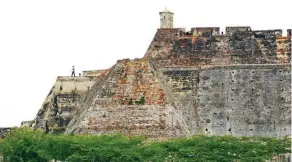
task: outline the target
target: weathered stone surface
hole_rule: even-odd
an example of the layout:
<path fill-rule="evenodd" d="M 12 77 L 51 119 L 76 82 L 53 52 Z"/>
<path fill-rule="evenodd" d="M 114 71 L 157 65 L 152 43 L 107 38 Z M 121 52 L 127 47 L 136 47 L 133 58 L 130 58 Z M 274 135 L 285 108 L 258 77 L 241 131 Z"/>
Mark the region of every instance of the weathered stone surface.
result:
<path fill-rule="evenodd" d="M 36 121 L 32 120 L 30 121 L 22 121 L 21 123 L 21 127 L 32 127 L 35 122 Z"/>
<path fill-rule="evenodd" d="M 272 30 L 252 31 L 250 27 L 227 27 L 226 30 L 227 34 L 223 35 L 218 35 L 219 27 L 215 27 L 213 28 L 192 28 L 191 32 L 183 32 L 183 29 L 158 29 L 158 30 L 145 56 L 149 58 L 150 57 L 155 60 L 158 67 L 167 67 L 180 66 L 178 67 L 193 66 L 220 65 L 245 64 L 266 64 L 289 63 L 291 54 L 291 36 L 282 36 L 282 30 Z"/>
<path fill-rule="evenodd" d="M 291 129 L 291 121 L 290 117 L 291 111 L 291 82 L 290 73 L 291 69 L 289 64 L 285 65 L 247 65 L 221 66 L 203 69 L 190 69 L 186 70 L 168 69 L 162 72 L 168 79 L 168 87 L 173 94 L 177 107 L 183 112 L 183 116 L 192 134 L 202 133 L 220 135 L 230 134 L 236 136 L 253 136 L 257 135 L 264 136 L 281 136 L 290 135 Z"/>
<path fill-rule="evenodd" d="M 107 69 L 103 69 L 105 70 L 93 70 L 83 71 L 82 74 L 83 72 L 82 76 L 87 77 L 95 77 L 96 75 L 96 77 L 101 75 L 106 72 L 107 72 Z"/>
<path fill-rule="evenodd" d="M 159 137 L 171 137 L 184 136 L 189 135 L 189 132 L 182 127 L 186 127 L 185 122 L 184 124 L 180 118 L 181 114 L 177 114 L 173 106 L 169 105 L 124 105 L 109 107 L 105 107 L 98 105 L 96 105 L 85 112 L 72 133 L 91 133 L 95 134 L 106 133 L 123 133 L 127 135 L 143 135 L 154 138 Z"/>
<path fill-rule="evenodd" d="M 291 79 L 290 56 L 291 37 L 282 37 L 282 30 L 252 31 L 250 27 L 229 27 L 226 35 L 218 35 L 219 28 L 192 28 L 192 35 L 181 29 L 159 29 L 145 55 L 144 59 L 131 60 L 127 59 L 118 61 L 114 68 L 112 74 L 100 89 L 96 89 L 96 97 L 82 112 L 68 128 L 66 133 L 80 133 L 89 132 L 93 133 L 120 132 L 125 132 L 125 127 L 129 127 L 131 134 L 139 135 L 143 134 L 151 137 L 166 136 L 176 136 L 198 134 L 210 134 L 221 135 L 230 134 L 236 136 L 281 136 L 290 135 L 291 120 L 289 117 L 291 113 Z M 176 120 L 169 121 L 162 129 L 156 129 L 160 120 L 166 121 L 159 113 L 167 114 L 165 110 L 170 111 L 175 110 Z M 125 99 L 134 98 L 133 102 L 143 95 L 148 94 L 145 105 L 132 106 L 125 104 Z M 151 114 L 151 118 L 146 115 L 142 118 L 135 114 Z M 142 125 L 149 124 L 146 130 L 139 125 L 143 121 Z M 162 95 L 153 92 L 153 85 Z M 173 132 L 169 125 L 175 126 L 177 130 Z M 153 107 L 161 107 L 154 110 Z"/>
<path fill-rule="evenodd" d="M 36 128 L 40 128 L 52 132 L 61 132 L 65 131 L 67 125 L 70 121 L 72 117 L 71 112 L 77 108 L 89 91 L 92 86 L 96 81 L 97 76 L 85 77 L 63 77 L 61 76 L 57 78 L 56 82 L 52 88 L 41 108 L 33 121 L 22 122 L 21 126 L 28 126 Z"/>
<path fill-rule="evenodd" d="M 149 137 L 161 137 L 186 136 L 197 134 L 229 135 L 240 136 L 272 136 L 277 137 L 290 135 L 291 125 L 291 30 L 287 30 L 287 36 L 283 36 L 281 29 L 253 31 L 250 26 L 234 27 L 226 27 L 226 34 L 220 33 L 220 27 L 195 27 L 186 33 L 185 29 L 165 27 L 158 29 L 146 53 L 143 58 L 132 60 L 128 59 L 118 60 L 116 64 L 107 70 L 87 71 L 83 72 L 86 77 L 81 77 L 79 81 L 74 78 L 59 78 L 38 114 L 35 120 L 35 127 L 42 127 L 49 131 L 55 128 L 62 129 L 66 134 L 77 133 L 111 133 L 120 132 L 129 135 L 145 135 Z"/>
<path fill-rule="evenodd" d="M 97 91 L 94 98 L 91 102 L 84 106 L 81 114 L 74 117 L 74 118 L 68 126 L 66 133 L 84 133 L 121 132 L 125 133 L 125 129 L 130 129 L 130 134 L 139 135 L 147 135 L 151 137 L 172 136 L 176 136 L 189 135 L 186 125 L 181 118 L 181 114 L 175 110 L 173 106 L 167 104 L 165 93 L 161 87 L 158 79 L 155 75 L 154 70 L 150 65 L 147 59 L 137 59 L 135 60 L 121 60 L 113 67 L 109 73 L 110 77 L 101 84 L 99 89 L 92 89 L 92 91 Z M 144 103 L 142 100 L 144 98 Z"/>
<path fill-rule="evenodd" d="M 5 127 L 7 128 L 0 128 L 0 138 L 6 138 L 4 137 L 8 134 L 7 133 L 11 132 L 13 128 L 9 127 Z M 0 157 L 1 157 L 1 156 L 0 155 Z"/>

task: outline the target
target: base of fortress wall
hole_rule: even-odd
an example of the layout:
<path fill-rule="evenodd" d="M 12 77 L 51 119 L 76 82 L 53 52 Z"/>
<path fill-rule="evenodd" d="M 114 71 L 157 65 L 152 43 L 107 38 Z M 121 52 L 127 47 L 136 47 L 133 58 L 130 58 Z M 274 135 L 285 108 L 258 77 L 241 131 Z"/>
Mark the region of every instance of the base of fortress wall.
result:
<path fill-rule="evenodd" d="M 186 132 L 183 128 L 187 126 L 181 121 L 181 114 L 177 114 L 173 106 L 169 105 L 119 105 L 121 106 L 103 107 L 96 107 L 88 110 L 81 121 L 79 121 L 74 133 L 79 134 L 87 133 L 94 134 L 123 133 L 124 135 L 135 136 L 147 136 L 148 138 L 169 137 L 178 137 L 187 136 Z"/>
<path fill-rule="evenodd" d="M 203 69 L 189 69 L 187 70 L 171 68 L 164 70 L 164 76 L 167 76 L 168 86 L 175 97 L 175 101 L 182 113 L 183 118 L 188 125 L 191 134 L 205 134 L 222 135 L 245 136 L 272 136 L 276 137 L 290 135 L 291 129 L 291 71 L 290 64 L 285 65 L 244 65 L 215 67 Z"/>

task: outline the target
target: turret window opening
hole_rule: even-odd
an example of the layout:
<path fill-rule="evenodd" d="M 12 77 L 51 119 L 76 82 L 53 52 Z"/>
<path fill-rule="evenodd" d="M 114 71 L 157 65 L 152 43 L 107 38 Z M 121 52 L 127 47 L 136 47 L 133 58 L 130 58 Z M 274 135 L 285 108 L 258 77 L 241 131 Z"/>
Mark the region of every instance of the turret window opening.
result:
<path fill-rule="evenodd" d="M 165 20 L 165 15 L 164 18 Z"/>

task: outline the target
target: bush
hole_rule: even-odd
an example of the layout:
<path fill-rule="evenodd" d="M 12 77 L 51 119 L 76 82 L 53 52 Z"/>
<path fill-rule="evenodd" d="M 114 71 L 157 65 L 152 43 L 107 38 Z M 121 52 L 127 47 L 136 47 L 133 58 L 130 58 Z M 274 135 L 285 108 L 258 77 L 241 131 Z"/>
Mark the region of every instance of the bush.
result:
<path fill-rule="evenodd" d="M 144 105 L 145 103 L 145 97 L 143 95 L 140 99 L 140 100 L 135 101 L 135 104 L 140 105 Z"/>
<path fill-rule="evenodd" d="M 276 155 L 290 153 L 291 138 L 280 138 L 280 139 L 264 137 L 243 137 L 221 136 L 195 136 L 188 138 L 173 139 L 161 142 L 150 142 L 140 137 L 127 137 L 119 134 L 105 135 L 70 135 L 72 136 L 46 134 L 42 131 L 34 131 L 28 128 L 17 128 L 12 131 L 4 140 L 0 140 L 0 151 L 3 155 L 5 162 L 12 162 L 16 161 L 23 162 L 39 162 L 48 161 L 52 159 L 64 161 L 76 162 L 85 161 L 110 161 L 114 162 L 149 161 L 220 161 L 263 161 L 271 158 Z"/>

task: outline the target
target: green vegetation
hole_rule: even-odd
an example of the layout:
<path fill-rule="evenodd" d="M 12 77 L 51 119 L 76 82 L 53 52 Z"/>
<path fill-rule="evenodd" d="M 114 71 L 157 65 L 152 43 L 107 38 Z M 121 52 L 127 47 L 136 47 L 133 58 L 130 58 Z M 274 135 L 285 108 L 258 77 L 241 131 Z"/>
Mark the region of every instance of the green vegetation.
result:
<path fill-rule="evenodd" d="M 129 99 L 129 100 L 126 98 L 125 98 L 121 100 L 121 104 L 123 105 L 127 103 L 129 105 L 135 105 L 133 104 L 138 105 L 144 105 L 146 101 L 145 98 L 145 96 L 142 96 L 139 100 L 135 100 L 132 98 Z"/>
<path fill-rule="evenodd" d="M 176 161 L 194 161 L 203 162 L 214 161 L 227 162 L 239 160 L 243 162 L 263 161 L 279 154 L 289 153 L 291 141 L 289 138 L 280 138 L 280 139 L 264 137 L 247 137 L 217 136 L 194 136 L 190 138 L 184 138 L 153 142 L 141 137 L 127 137 L 119 134 L 109 135 L 74 135 L 70 136 L 46 134 L 41 131 L 34 131 L 28 128 L 17 128 L 10 133 L 4 140 L 0 140 L 0 151 L 3 155 L 5 162 L 45 162 L 52 159 L 71 162 L 79 162 L 84 161 L 97 162 L 101 161 L 105 162 L 109 161 L 114 162 L 136 162 L 141 161 L 145 162 Z"/>
<path fill-rule="evenodd" d="M 135 104 L 138 105 L 144 105 L 145 103 L 145 97 L 143 95 L 140 99 L 140 100 L 135 101 Z"/>
<path fill-rule="evenodd" d="M 133 105 L 133 99 L 131 97 L 128 103 L 128 105 Z"/>

